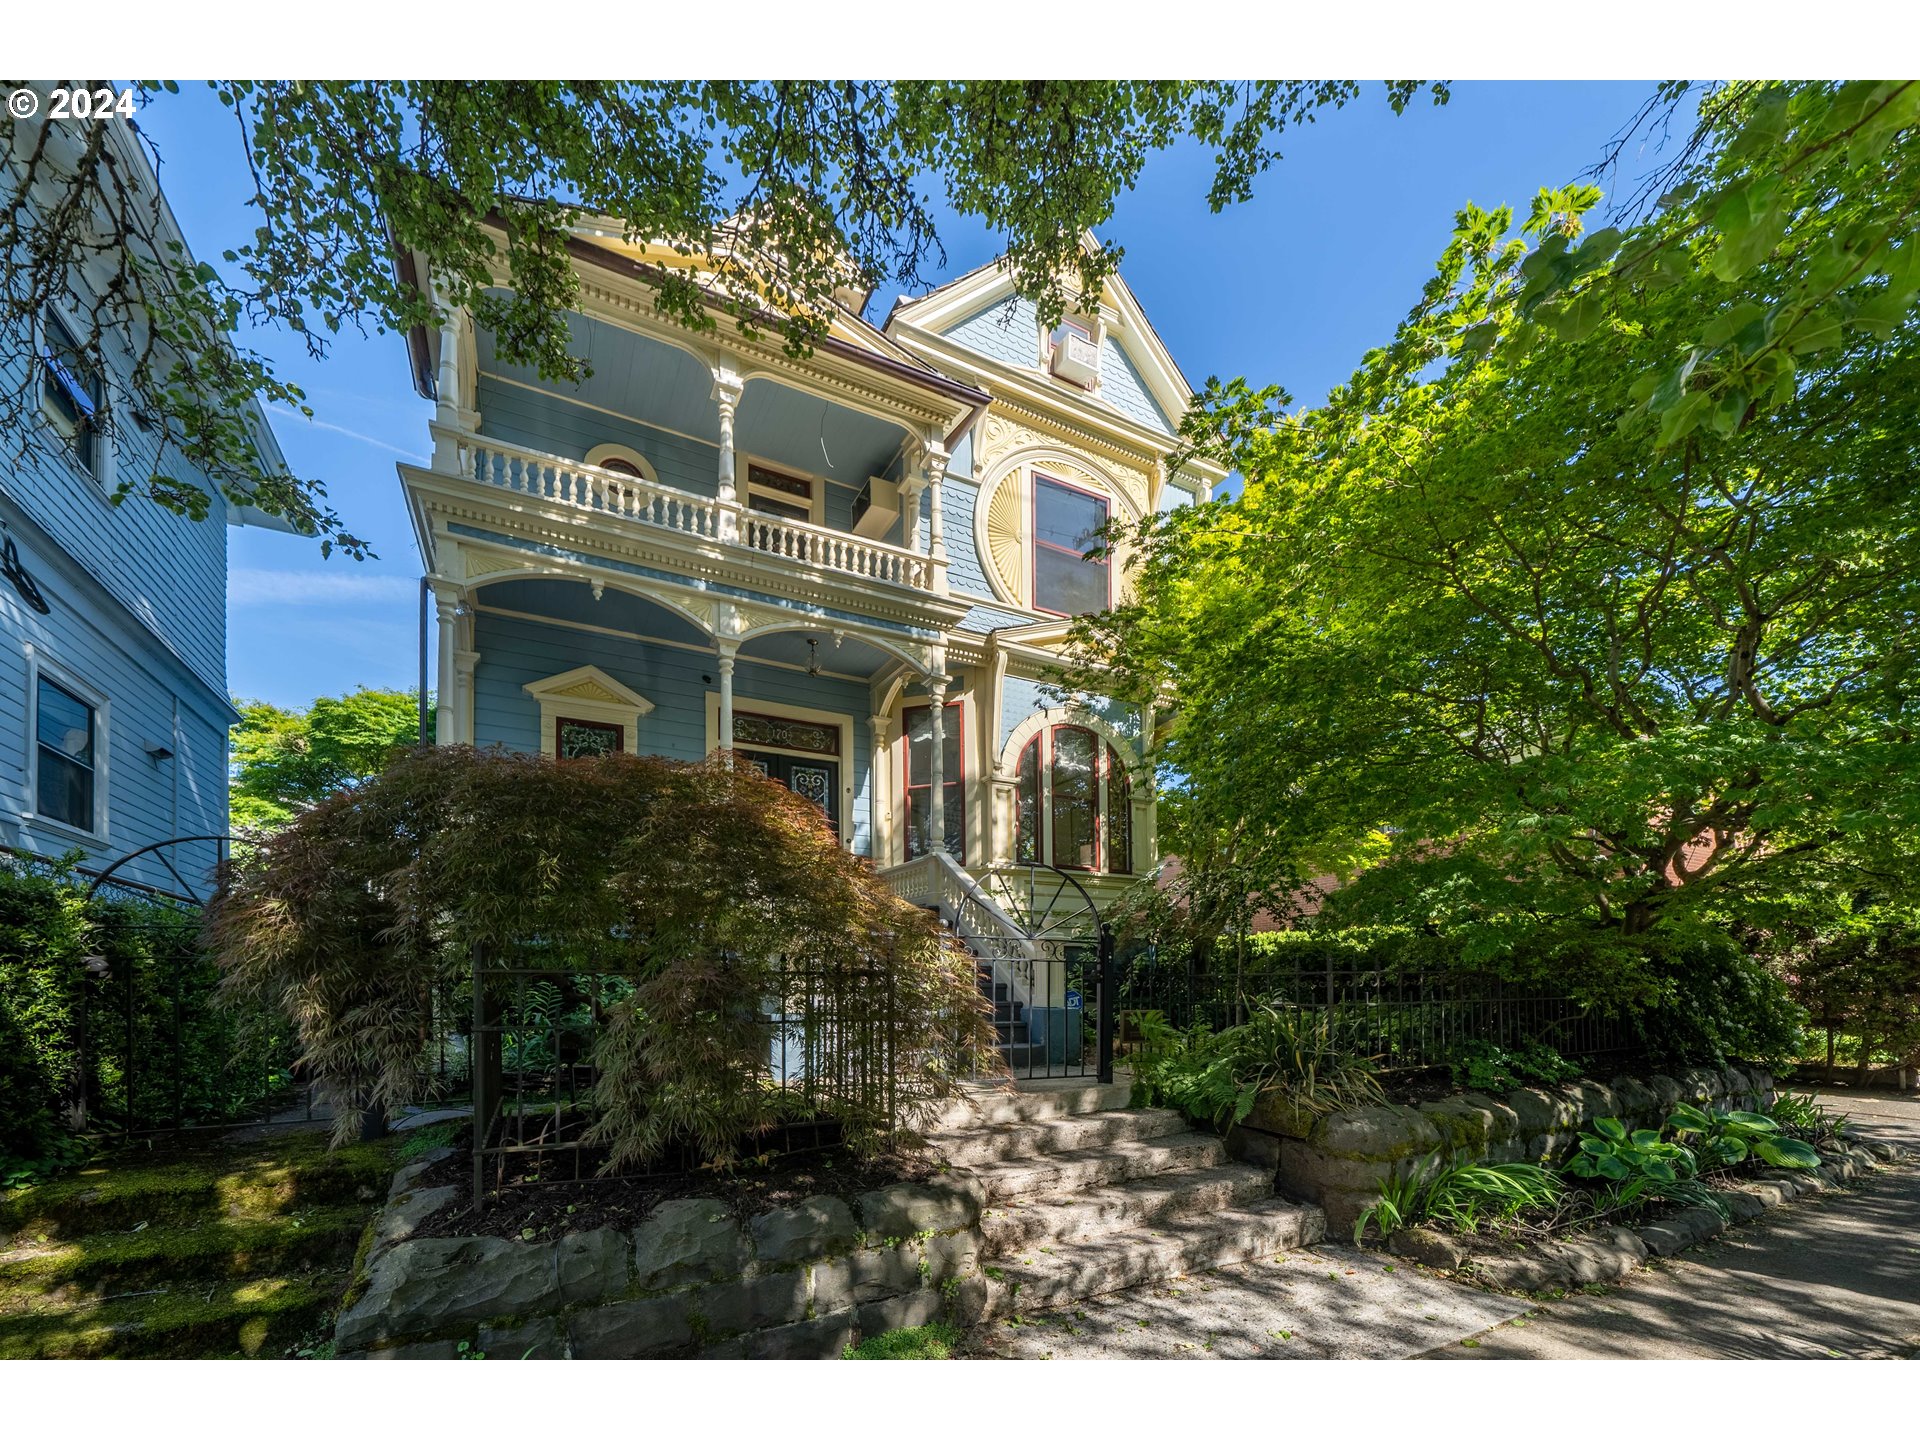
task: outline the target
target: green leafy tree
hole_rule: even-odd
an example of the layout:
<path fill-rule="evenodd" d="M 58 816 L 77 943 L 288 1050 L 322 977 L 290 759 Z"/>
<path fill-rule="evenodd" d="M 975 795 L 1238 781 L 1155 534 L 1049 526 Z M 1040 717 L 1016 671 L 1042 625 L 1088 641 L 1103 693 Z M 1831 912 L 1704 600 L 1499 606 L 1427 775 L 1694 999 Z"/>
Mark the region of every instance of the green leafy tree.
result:
<path fill-rule="evenodd" d="M 820 338 L 833 297 L 893 280 L 912 288 L 943 261 L 933 198 L 1001 233 L 1019 287 L 1055 318 L 1073 287 L 1097 293 L 1122 251 L 1085 252 L 1079 237 L 1108 219 L 1151 155 L 1191 136 L 1216 157 L 1208 202 L 1215 211 L 1248 197 L 1283 132 L 1360 93 L 1352 82 L 856 81 L 570 82 L 210 82 L 234 118 L 259 220 L 252 241 L 226 254 L 227 273 L 191 260 L 170 236 L 157 198 L 125 183 L 111 152 L 124 126 L 72 127 L 0 115 L 0 252 L 8 257 L 0 300 L 0 337 L 24 352 L 42 307 L 58 299 L 81 317 L 80 357 L 109 375 L 108 356 L 125 361 L 132 388 L 108 384 L 97 420 L 104 431 L 130 413 L 161 432 L 162 464 L 119 485 L 188 514 L 205 514 L 208 496 L 163 462 L 175 451 L 198 463 L 228 496 L 281 515 L 356 556 L 367 552 L 312 479 L 264 472 L 243 419 L 255 398 L 311 413 L 301 392 L 232 338 L 241 319 L 289 326 L 319 355 L 344 325 L 402 331 L 435 318 L 434 304 L 470 308 L 505 359 L 569 381 L 588 373 L 564 321 L 577 287 L 568 252 L 572 224 L 606 216 L 630 239 L 668 243 L 719 281 L 707 287 L 679 268 L 658 275 L 658 307 L 698 331 L 722 323 L 780 331 L 796 354 Z M 34 356 L 0 356 L 14 381 L 0 395 L 0 432 L 23 435 L 37 398 Z M 437 298 L 395 266 L 395 252 L 425 256 Z M 1389 82 L 1385 94 L 1397 112 L 1419 93 L 1420 82 Z M 70 277 L 85 264 L 105 278 L 85 295 L 72 292 Z M 169 83 L 142 85 L 142 103 L 168 103 Z"/>
<path fill-rule="evenodd" d="M 1318 408 L 1290 413 L 1279 389 L 1213 381 L 1185 424 L 1190 443 L 1240 469 L 1245 495 L 1144 522 L 1137 601 L 1086 624 L 1082 640 L 1113 664 L 1132 698 L 1179 700 L 1162 762 L 1222 815 L 1271 832 L 1297 853 L 1374 841 L 1386 850 L 1347 895 L 1419 923 L 1468 924 L 1488 952 L 1550 921 L 1598 926 L 1620 937 L 1787 901 L 1808 883 L 1887 881 L 1920 860 L 1920 785 L 1913 617 L 1920 598 L 1920 416 L 1919 86 L 1891 84 L 1727 85 L 1700 99 L 1700 126 L 1645 214 L 1594 231 L 1595 186 L 1544 191 L 1517 232 L 1510 212 L 1466 207 L 1435 275 L 1399 331 Z"/>
<path fill-rule="evenodd" d="M 339 789 L 379 773 L 399 752 L 419 742 L 418 693 L 362 688 L 342 696 L 317 698 L 305 711 L 285 709 L 262 701 L 236 702 L 243 720 L 231 733 L 231 816 L 236 828 L 276 828 Z M 430 734 L 434 708 L 429 704 L 428 719 Z"/>

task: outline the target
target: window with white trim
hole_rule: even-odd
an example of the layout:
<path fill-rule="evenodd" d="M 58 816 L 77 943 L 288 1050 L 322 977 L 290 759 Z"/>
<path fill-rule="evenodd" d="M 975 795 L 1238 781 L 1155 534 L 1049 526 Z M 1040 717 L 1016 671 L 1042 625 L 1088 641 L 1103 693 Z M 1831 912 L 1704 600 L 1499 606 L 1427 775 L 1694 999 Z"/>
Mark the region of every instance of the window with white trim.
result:
<path fill-rule="evenodd" d="M 39 816 L 88 833 L 96 830 L 98 713 L 94 705 L 43 673 L 36 676 L 35 717 L 36 776 L 34 809 Z"/>

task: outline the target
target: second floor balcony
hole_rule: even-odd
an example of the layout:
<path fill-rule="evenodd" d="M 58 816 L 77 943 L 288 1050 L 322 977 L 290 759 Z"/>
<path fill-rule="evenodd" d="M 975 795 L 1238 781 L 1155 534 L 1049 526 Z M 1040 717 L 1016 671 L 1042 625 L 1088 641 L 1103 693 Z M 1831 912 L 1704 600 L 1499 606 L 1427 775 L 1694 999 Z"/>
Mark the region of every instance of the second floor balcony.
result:
<path fill-rule="evenodd" d="M 660 531 L 661 542 L 736 547 L 838 577 L 936 594 L 946 593 L 946 557 L 913 546 L 894 544 L 784 515 L 762 512 L 740 502 L 676 487 L 623 468 L 585 463 L 512 445 L 493 438 L 435 424 L 435 472 L 453 474 L 514 497 L 558 507 L 616 525 L 632 525 Z"/>

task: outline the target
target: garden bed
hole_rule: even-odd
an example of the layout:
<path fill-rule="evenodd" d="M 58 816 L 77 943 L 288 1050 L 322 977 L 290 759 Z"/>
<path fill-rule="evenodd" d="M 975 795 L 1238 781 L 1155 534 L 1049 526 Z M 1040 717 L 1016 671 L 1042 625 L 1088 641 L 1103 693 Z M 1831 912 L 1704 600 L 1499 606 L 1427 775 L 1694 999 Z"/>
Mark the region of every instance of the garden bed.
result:
<path fill-rule="evenodd" d="M 425 1190 L 452 1188 L 460 1198 L 423 1221 L 412 1233 L 418 1237 L 491 1236 L 520 1240 L 551 1237 L 568 1231 L 635 1227 L 666 1201 L 713 1198 L 740 1221 L 798 1205 L 811 1197 L 828 1196 L 848 1200 L 864 1192 L 934 1177 L 940 1167 L 924 1153 L 904 1150 L 863 1158 L 841 1148 L 744 1159 L 728 1170 L 692 1165 L 673 1173 L 596 1176 L 598 1156 L 584 1157 L 581 1167 L 590 1178 L 575 1180 L 540 1180 L 526 1163 L 514 1167 L 476 1215 L 471 1196 L 473 1169 L 468 1127 L 461 1125 L 448 1137 L 450 1142 L 427 1169 L 408 1176 L 409 1187 Z"/>
<path fill-rule="evenodd" d="M 1420 1265 L 1493 1290 L 1531 1294 L 1615 1281 L 1650 1259 L 1671 1256 L 1796 1199 L 1846 1185 L 1877 1164 L 1911 1159 L 1893 1145 L 1840 1143 L 1822 1150 L 1822 1162 L 1816 1170 L 1755 1169 L 1751 1174 L 1722 1173 L 1709 1180 L 1725 1215 L 1706 1207 L 1675 1203 L 1650 1205 L 1637 1214 L 1596 1215 L 1557 1231 L 1515 1223 L 1488 1232 L 1463 1233 L 1422 1225 L 1394 1233 L 1386 1248 Z"/>

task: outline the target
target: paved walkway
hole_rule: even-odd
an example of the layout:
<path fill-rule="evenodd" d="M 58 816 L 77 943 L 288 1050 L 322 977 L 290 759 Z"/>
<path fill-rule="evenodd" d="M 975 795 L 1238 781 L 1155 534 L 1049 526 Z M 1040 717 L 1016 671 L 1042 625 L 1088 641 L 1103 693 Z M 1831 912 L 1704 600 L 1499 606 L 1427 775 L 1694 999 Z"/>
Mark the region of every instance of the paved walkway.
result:
<path fill-rule="evenodd" d="M 1920 1345 L 1920 1164 L 1878 1171 L 1854 1191 L 1806 1197 L 1706 1245 L 1638 1272 L 1617 1286 L 1539 1306 L 1433 1278 L 1379 1255 L 1335 1244 L 1086 1302 L 1076 1309 L 1020 1324 L 983 1326 L 968 1337 L 975 1352 L 1018 1358 L 1770 1358 L 1911 1355 Z M 1854 1116 L 1859 1135 L 1920 1149 L 1920 1098 L 1883 1093 L 1871 1098 L 1829 1095 L 1825 1102 Z"/>
<path fill-rule="evenodd" d="M 1505 1324 L 1433 1352 L 1430 1359 L 1534 1358 L 1579 1359 L 1910 1357 L 1920 1351 L 1920 1163 L 1875 1171 L 1853 1191 L 1807 1196 L 1713 1242 L 1636 1272 L 1617 1286 L 1544 1305 L 1521 1328 Z M 1828 1094 L 1823 1102 L 1854 1117 L 1857 1134 L 1920 1150 L 1920 1096 Z"/>

